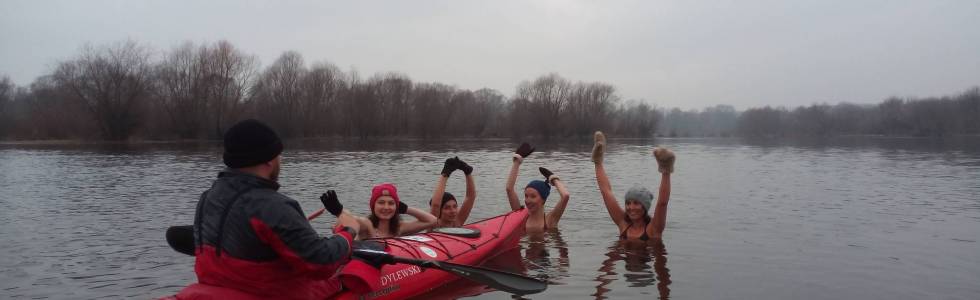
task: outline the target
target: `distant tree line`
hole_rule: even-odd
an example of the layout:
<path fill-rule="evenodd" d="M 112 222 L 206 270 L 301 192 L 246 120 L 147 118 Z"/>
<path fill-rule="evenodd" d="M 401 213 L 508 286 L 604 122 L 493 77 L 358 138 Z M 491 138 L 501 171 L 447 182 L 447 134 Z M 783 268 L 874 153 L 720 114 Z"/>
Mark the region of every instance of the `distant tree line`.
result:
<path fill-rule="evenodd" d="M 662 121 L 658 129 L 658 135 L 674 137 L 725 137 L 730 136 L 753 137 L 818 137 L 848 135 L 929 136 L 939 137 L 953 135 L 980 135 L 980 88 L 974 87 L 954 96 L 922 98 L 889 98 L 878 104 L 864 104 L 840 103 L 835 105 L 817 104 L 792 108 L 766 106 L 759 108 L 751 108 L 740 112 L 727 105 L 720 105 L 699 110 L 684 111 L 676 108 L 664 111 Z"/>
<path fill-rule="evenodd" d="M 187 42 L 159 54 L 136 42 L 129 40 L 100 46 L 84 46 L 76 56 L 57 62 L 51 73 L 39 77 L 27 87 L 17 87 L 5 76 L 0 84 L 0 139 L 213 139 L 221 137 L 225 129 L 238 120 L 256 118 L 268 122 L 284 137 L 357 137 L 362 138 L 404 136 L 415 137 L 559 137 L 586 136 L 599 129 L 623 136 L 652 137 L 661 115 L 649 105 L 635 102 L 621 103 L 613 85 L 599 82 L 575 82 L 553 73 L 519 83 L 514 96 L 508 98 L 494 89 L 467 90 L 440 83 L 416 82 L 403 73 L 379 73 L 363 79 L 355 70 L 346 72 L 327 62 L 306 63 L 301 53 L 287 51 L 265 68 L 261 68 L 255 56 L 243 52 L 226 41 L 200 45 Z"/>
<path fill-rule="evenodd" d="M 749 109 L 741 113 L 737 122 L 736 131 L 741 136 L 764 137 L 807 136 L 862 135 L 933 136 L 939 137 L 953 135 L 980 135 L 980 89 L 976 87 L 954 96 L 934 97 L 918 99 L 889 98 L 876 105 L 862 105 L 847 103 L 841 103 L 836 105 L 820 104 L 798 107 L 793 109 L 766 107 Z"/>
<path fill-rule="evenodd" d="M 52 71 L 24 87 L 15 86 L 7 77 L 0 76 L 0 140 L 73 139 L 127 140 L 132 138 L 160 140 L 220 138 L 227 127 L 241 119 L 256 118 L 268 122 L 284 137 L 540 137 L 547 138 L 586 137 L 598 129 L 618 137 L 651 137 L 730 136 L 763 137 L 860 135 L 943 136 L 957 134 L 980 134 L 980 89 L 974 88 L 955 96 L 918 99 L 889 98 L 876 105 L 843 104 L 817 104 L 789 109 L 782 107 L 751 108 L 741 112 L 726 104 L 698 110 L 661 109 L 639 100 L 622 101 L 612 85 L 600 82 L 575 82 L 552 73 L 518 83 L 510 98 L 496 90 L 486 88 L 473 91 L 441 83 L 415 82 L 403 73 L 379 73 L 363 79 L 355 69 L 346 72 L 327 62 L 307 63 L 301 54 L 288 50 L 268 66 L 261 69 L 257 58 L 224 41 L 199 45 L 187 42 L 154 56 L 155 51 L 129 40 L 105 45 L 83 47 L 76 56 L 56 63 Z"/>

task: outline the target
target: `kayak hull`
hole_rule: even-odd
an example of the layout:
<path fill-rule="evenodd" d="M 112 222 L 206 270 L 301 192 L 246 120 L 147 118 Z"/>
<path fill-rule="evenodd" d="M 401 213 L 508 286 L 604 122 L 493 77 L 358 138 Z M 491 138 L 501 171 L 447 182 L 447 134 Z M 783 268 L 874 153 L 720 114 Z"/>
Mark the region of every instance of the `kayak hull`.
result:
<path fill-rule="evenodd" d="M 386 248 L 392 255 L 427 260 L 435 260 L 467 265 L 478 265 L 502 253 L 518 247 L 519 241 L 524 232 L 524 224 L 528 216 L 525 208 L 502 215 L 472 223 L 462 227 L 481 231 L 480 237 L 470 238 L 439 233 L 424 233 L 408 236 L 374 240 L 386 244 Z M 384 265 L 381 270 L 381 287 L 377 290 L 361 295 L 345 291 L 335 297 L 335 299 L 403 299 L 423 294 L 446 285 L 458 279 L 456 275 L 436 269 L 425 269 L 417 266 L 404 264 Z"/>
<path fill-rule="evenodd" d="M 474 222 L 462 227 L 481 231 L 479 237 L 466 237 L 433 232 L 393 238 L 371 239 L 385 246 L 385 250 L 395 256 L 425 260 L 434 260 L 466 265 L 480 265 L 502 253 L 506 253 L 518 247 L 519 241 L 524 233 L 524 225 L 528 215 L 525 208 L 498 216 Z M 440 270 L 399 263 L 383 266 L 380 272 L 380 288 L 365 294 L 356 294 L 346 290 L 332 297 L 332 299 L 403 299 L 418 296 L 447 285 L 460 277 Z M 258 299 L 260 298 L 232 289 L 196 283 L 184 288 L 179 294 L 162 299 Z"/>

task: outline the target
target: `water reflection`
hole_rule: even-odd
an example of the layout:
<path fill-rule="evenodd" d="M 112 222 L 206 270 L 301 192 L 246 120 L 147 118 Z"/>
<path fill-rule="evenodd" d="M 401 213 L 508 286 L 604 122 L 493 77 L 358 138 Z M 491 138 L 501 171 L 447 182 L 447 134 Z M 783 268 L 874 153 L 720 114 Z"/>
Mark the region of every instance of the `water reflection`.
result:
<path fill-rule="evenodd" d="M 551 287 L 533 299 L 595 298 L 650 298 L 652 292 L 684 298 L 797 298 L 801 295 L 819 295 L 823 298 L 939 298 L 976 299 L 980 232 L 980 141 L 859 138 L 807 143 L 744 142 L 737 139 L 668 139 L 653 141 L 618 140 L 607 152 L 609 176 L 620 188 L 650 184 L 650 171 L 657 167 L 648 151 L 653 143 L 666 144 L 684 155 L 675 174 L 667 233 L 673 251 L 685 254 L 670 261 L 674 270 L 684 270 L 684 284 L 669 284 L 664 246 L 635 249 L 607 243 L 619 232 L 604 214 L 590 159 L 591 143 L 537 144 L 532 166 L 552 166 L 561 171 L 573 195 L 559 231 L 523 239 L 514 271 L 550 281 Z M 154 298 L 175 293 L 195 279 L 192 259 L 170 250 L 161 232 L 170 225 L 192 223 L 196 199 L 221 169 L 221 148 L 216 144 L 25 146 L 0 145 L 0 217 L 5 223 L 0 236 L 0 298 Z M 466 141 L 309 142 L 287 141 L 282 192 L 298 200 L 306 211 L 322 206 L 316 197 L 326 189 L 336 189 L 351 211 L 368 212 L 366 197 L 370 182 L 392 181 L 399 183 L 401 197 L 414 205 L 423 205 L 431 195 L 434 174 L 444 158 L 458 155 L 476 168 L 479 197 L 470 219 L 490 218 L 510 209 L 500 187 L 504 186 L 515 141 L 505 140 Z M 485 299 L 509 298 L 505 293 L 476 287 L 457 296 Z M 541 176 L 534 167 L 522 169 L 520 181 Z M 313 223 L 326 233 L 333 216 L 324 216 Z M 449 186 L 464 187 L 462 176 L 453 176 Z M 925 273 L 933 280 L 920 280 Z"/>
<path fill-rule="evenodd" d="M 496 290 L 476 282 L 464 279 L 459 279 L 419 296 L 413 298 L 416 299 L 457 299 L 471 297 L 496 291 Z M 502 252 L 502 253 L 482 263 L 481 266 L 492 269 L 519 274 L 526 275 L 527 270 L 523 264 L 520 250 L 518 247 Z"/>
<path fill-rule="evenodd" d="M 525 247 L 524 257 L 524 261 L 531 276 L 549 282 L 549 284 L 560 284 L 561 279 L 568 277 L 570 264 L 568 245 L 562 237 L 561 231 L 555 227 L 545 232 L 536 234 L 530 232 L 522 241 Z M 557 252 L 557 257 L 553 257 L 552 252 Z"/>
<path fill-rule="evenodd" d="M 670 290 L 669 286 L 671 282 L 669 271 L 667 267 L 667 254 L 664 242 L 658 238 L 650 241 L 618 240 L 609 247 L 606 255 L 607 259 L 602 262 L 601 266 L 598 270 L 600 275 L 596 277 L 596 292 L 591 295 L 598 299 L 608 299 L 608 293 L 612 291 L 610 285 L 620 278 L 617 265 L 620 261 L 625 263 L 626 272 L 621 275 L 629 287 L 645 287 L 656 284 L 660 299 L 669 299 Z"/>

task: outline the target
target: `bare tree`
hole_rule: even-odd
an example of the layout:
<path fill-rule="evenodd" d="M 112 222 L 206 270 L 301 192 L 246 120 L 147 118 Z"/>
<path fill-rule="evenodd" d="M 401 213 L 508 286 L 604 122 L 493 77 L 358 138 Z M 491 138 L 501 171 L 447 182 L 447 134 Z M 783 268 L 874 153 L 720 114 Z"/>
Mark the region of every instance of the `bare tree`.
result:
<path fill-rule="evenodd" d="M 7 75 L 0 78 L 0 138 L 4 138 L 8 133 L 9 129 L 13 123 L 13 116 L 11 112 L 14 98 L 14 94 L 16 87 Z"/>
<path fill-rule="evenodd" d="M 571 91 L 571 83 L 566 79 L 554 73 L 539 77 L 532 82 L 525 81 L 518 85 L 516 94 L 516 98 L 527 99 L 533 104 L 537 115 L 536 122 L 536 131 L 545 137 L 549 137 L 558 133 L 558 128 L 561 115 L 567 104 Z"/>
<path fill-rule="evenodd" d="M 777 109 L 767 106 L 766 107 L 749 109 L 744 112 L 739 116 L 738 123 L 738 131 L 742 136 L 757 137 L 774 137 L 783 135 L 784 123 L 785 117 L 788 113 L 786 110 L 781 108 Z"/>
<path fill-rule="evenodd" d="M 511 137 L 516 138 L 521 138 L 529 136 L 537 132 L 537 116 L 534 110 L 535 105 L 526 98 L 520 97 L 516 97 L 509 103 L 508 107 L 509 115 L 507 123 L 509 126 L 509 132 Z"/>
<path fill-rule="evenodd" d="M 619 111 L 616 114 L 616 133 L 626 136 L 639 137 L 652 137 L 656 130 L 661 117 L 658 111 L 644 101 L 631 100 L 620 107 Z"/>
<path fill-rule="evenodd" d="M 253 55 L 246 54 L 239 50 L 227 41 L 222 40 L 207 48 L 204 59 L 209 93 L 208 111 L 212 121 L 213 137 L 219 137 L 223 136 L 225 128 L 236 122 L 243 112 L 243 104 L 248 97 L 254 83 L 254 78 L 258 70 L 258 59 Z"/>
<path fill-rule="evenodd" d="M 610 129 L 610 118 L 614 108 L 615 103 L 619 100 L 615 93 L 615 88 L 611 85 L 597 82 L 589 83 L 578 82 L 574 85 L 568 98 L 567 109 L 564 119 L 562 123 L 568 134 L 576 136 L 586 136 L 591 135 L 594 131 L 604 129 L 608 131 Z"/>
<path fill-rule="evenodd" d="M 474 108 L 475 116 L 472 120 L 477 125 L 474 129 L 475 134 L 482 136 L 500 136 L 506 134 L 506 120 L 507 108 L 503 95 L 498 91 L 488 88 L 484 88 L 474 92 L 476 103 Z"/>
<path fill-rule="evenodd" d="M 793 130 L 795 135 L 818 136 L 825 136 L 830 134 L 833 126 L 832 119 L 830 115 L 831 107 L 825 104 L 819 105 L 814 104 L 810 106 L 801 106 L 793 110 L 790 116 L 792 123 L 790 128 Z"/>
<path fill-rule="evenodd" d="M 132 40 L 128 40 L 113 45 L 98 47 L 85 46 L 76 58 L 59 63 L 56 69 L 54 78 L 57 83 L 66 87 L 79 99 L 85 103 L 90 113 L 98 122 L 103 138 L 110 140 L 126 140 L 140 123 L 140 110 L 144 101 L 150 93 L 151 67 L 149 63 L 150 52 Z"/>
<path fill-rule="evenodd" d="M 173 48 L 156 67 L 155 78 L 155 93 L 157 101 L 166 113 L 170 122 L 169 127 L 181 138 L 189 139 L 198 137 L 205 125 L 209 100 L 208 72 L 206 68 L 208 56 L 207 55 L 208 49 L 202 46 L 199 50 L 192 42 L 186 42 L 180 46 Z"/>
<path fill-rule="evenodd" d="M 317 63 L 302 77 L 301 82 L 302 95 L 300 101 L 301 108 L 300 113 L 301 126 L 305 136 L 322 136 L 336 132 L 331 130 L 340 126 L 339 120 L 343 117 L 342 113 L 336 109 L 342 105 L 341 98 L 345 91 L 344 74 L 334 65 L 327 63 Z"/>
<path fill-rule="evenodd" d="M 384 73 L 373 76 L 369 81 L 368 85 L 374 89 L 373 93 L 377 99 L 380 108 L 377 117 L 382 120 L 381 129 L 382 134 L 387 135 L 400 135 L 408 133 L 409 123 L 408 112 L 410 108 L 410 102 L 412 98 L 412 92 L 413 82 L 408 76 L 400 73 Z"/>
<path fill-rule="evenodd" d="M 95 119 L 88 114 L 86 104 L 77 98 L 72 91 L 68 90 L 65 86 L 57 84 L 51 75 L 38 77 L 31 85 L 29 89 L 19 88 L 14 101 L 14 123 L 12 127 L 17 137 L 25 139 L 56 139 L 79 138 L 98 138 L 100 133 Z"/>
<path fill-rule="evenodd" d="M 301 81 L 307 71 L 302 57 L 298 52 L 290 51 L 284 53 L 270 66 L 263 72 L 256 84 L 254 98 L 258 116 L 267 120 L 282 135 L 288 137 L 302 135 L 302 127 L 293 118 L 302 115 L 300 99 L 303 93 Z"/>
<path fill-rule="evenodd" d="M 420 83 L 415 85 L 413 92 L 413 96 L 411 112 L 412 124 L 413 132 L 416 136 L 427 137 L 437 136 L 445 132 L 453 111 L 450 105 L 451 99 L 455 92 L 455 88 L 444 84 L 436 83 Z"/>

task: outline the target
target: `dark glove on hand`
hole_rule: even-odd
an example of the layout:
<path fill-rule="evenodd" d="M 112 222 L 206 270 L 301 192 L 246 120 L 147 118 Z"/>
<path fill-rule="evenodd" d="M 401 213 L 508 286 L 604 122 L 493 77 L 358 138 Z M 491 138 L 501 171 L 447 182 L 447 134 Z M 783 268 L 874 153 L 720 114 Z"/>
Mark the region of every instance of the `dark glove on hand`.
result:
<path fill-rule="evenodd" d="M 546 178 L 546 182 L 553 185 L 553 180 L 557 180 L 558 178 L 553 172 L 543 167 L 539 167 L 539 170 L 542 175 Z"/>
<path fill-rule="evenodd" d="M 396 213 L 397 212 L 399 214 L 404 214 L 407 212 L 408 208 L 408 206 L 403 202 L 399 202 Z"/>
<path fill-rule="evenodd" d="M 324 206 L 328 212 L 335 216 L 339 216 L 343 210 L 343 205 L 339 201 L 337 196 L 334 190 L 328 190 L 327 192 L 321 195 L 320 199 Z"/>
<path fill-rule="evenodd" d="M 472 167 L 465 162 L 461 160 L 459 160 L 457 156 L 456 159 L 459 165 L 458 164 L 458 169 L 463 171 L 465 175 L 469 175 L 473 172 L 473 167 Z"/>
<path fill-rule="evenodd" d="M 519 146 L 519 148 L 514 152 L 524 158 L 528 157 L 530 154 L 534 152 L 535 148 L 532 148 L 527 142 L 523 143 Z"/>
<path fill-rule="evenodd" d="M 459 169 L 458 162 L 458 158 L 449 158 L 444 162 L 444 166 L 441 172 L 442 176 L 447 177 L 448 177 L 452 174 L 451 173 L 458 169 Z"/>

